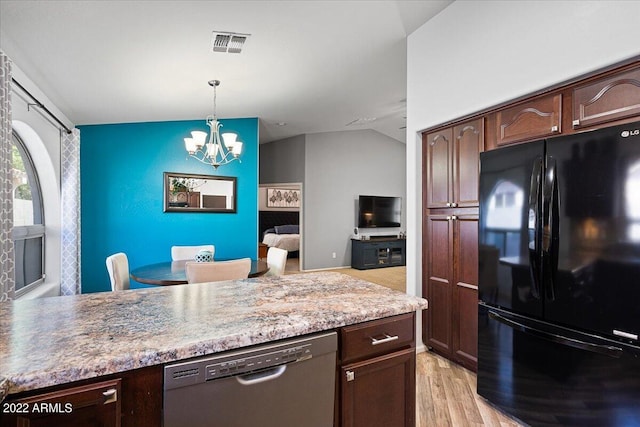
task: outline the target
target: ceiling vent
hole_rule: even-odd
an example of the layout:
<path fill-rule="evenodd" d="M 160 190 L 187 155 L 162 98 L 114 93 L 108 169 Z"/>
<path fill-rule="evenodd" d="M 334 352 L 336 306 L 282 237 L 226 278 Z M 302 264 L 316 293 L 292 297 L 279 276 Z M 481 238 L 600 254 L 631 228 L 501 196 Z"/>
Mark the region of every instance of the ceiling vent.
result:
<path fill-rule="evenodd" d="M 214 31 L 212 38 L 212 52 L 233 53 L 240 53 L 246 41 L 250 34 L 235 33 L 231 32 Z"/>

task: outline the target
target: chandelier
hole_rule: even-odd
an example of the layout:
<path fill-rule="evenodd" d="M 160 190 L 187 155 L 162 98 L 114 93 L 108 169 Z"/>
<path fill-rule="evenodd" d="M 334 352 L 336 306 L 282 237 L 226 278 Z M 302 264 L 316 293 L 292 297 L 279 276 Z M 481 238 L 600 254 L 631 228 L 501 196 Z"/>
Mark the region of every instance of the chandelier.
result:
<path fill-rule="evenodd" d="M 210 129 L 209 140 L 207 141 L 207 133 L 202 131 L 191 131 L 191 138 L 184 138 L 185 146 L 186 150 L 190 156 L 201 162 L 213 166 L 216 170 L 220 165 L 224 165 L 235 160 L 239 160 L 242 150 L 243 143 L 237 140 L 237 135 L 231 132 L 223 133 L 221 139 L 220 129 L 223 125 L 218 120 L 216 114 L 216 89 L 220 84 L 220 80 L 212 80 L 207 83 L 214 88 L 213 108 L 213 114 L 207 117 L 206 122 Z"/>

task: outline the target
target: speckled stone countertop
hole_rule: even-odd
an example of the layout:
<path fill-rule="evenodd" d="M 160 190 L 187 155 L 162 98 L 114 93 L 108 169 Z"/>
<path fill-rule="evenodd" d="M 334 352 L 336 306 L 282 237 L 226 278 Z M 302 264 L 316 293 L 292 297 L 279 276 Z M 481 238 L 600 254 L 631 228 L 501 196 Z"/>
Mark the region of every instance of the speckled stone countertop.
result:
<path fill-rule="evenodd" d="M 8 302 L 0 304 L 0 396 L 61 384 L 261 343 L 325 330 L 428 308 L 427 301 L 340 273 L 325 272 L 259 278 L 210 284 L 196 284 Z"/>

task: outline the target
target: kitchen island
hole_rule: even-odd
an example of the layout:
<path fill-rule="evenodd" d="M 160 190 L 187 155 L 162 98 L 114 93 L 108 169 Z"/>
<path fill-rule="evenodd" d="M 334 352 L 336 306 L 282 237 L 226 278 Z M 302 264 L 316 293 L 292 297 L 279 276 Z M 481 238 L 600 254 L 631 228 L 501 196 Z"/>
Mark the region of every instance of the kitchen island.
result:
<path fill-rule="evenodd" d="M 3 303 L 0 307 L 0 379 L 5 396 L 101 377 L 163 365 L 167 363 L 312 333 L 333 330 L 346 326 L 413 312 L 427 308 L 428 301 L 342 274 L 325 272 L 259 278 L 225 282 L 78 295 Z"/>

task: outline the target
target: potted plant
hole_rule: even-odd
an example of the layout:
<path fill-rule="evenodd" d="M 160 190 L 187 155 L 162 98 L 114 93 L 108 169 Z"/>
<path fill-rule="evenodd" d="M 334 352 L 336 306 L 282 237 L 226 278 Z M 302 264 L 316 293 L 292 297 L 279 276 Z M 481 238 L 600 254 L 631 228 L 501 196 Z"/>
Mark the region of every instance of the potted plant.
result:
<path fill-rule="evenodd" d="M 188 199 L 188 194 L 189 190 L 185 182 L 178 178 L 173 178 L 171 181 L 170 191 L 171 195 L 170 202 L 177 203 L 181 205 L 186 206 Z"/>

